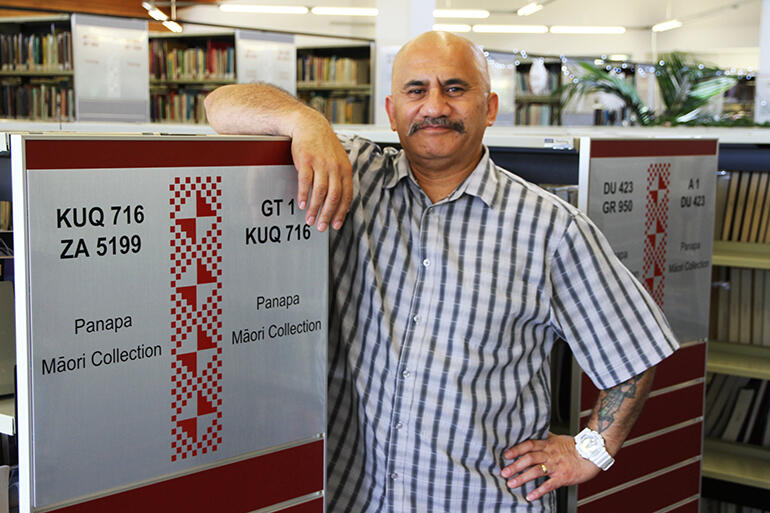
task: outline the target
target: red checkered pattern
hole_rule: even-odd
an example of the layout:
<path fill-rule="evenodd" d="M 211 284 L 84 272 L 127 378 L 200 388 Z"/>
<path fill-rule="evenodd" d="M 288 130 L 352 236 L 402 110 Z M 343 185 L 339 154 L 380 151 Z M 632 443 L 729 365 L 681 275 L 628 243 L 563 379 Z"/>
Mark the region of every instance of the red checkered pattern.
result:
<path fill-rule="evenodd" d="M 647 181 L 647 192 L 645 216 L 645 234 L 643 260 L 643 282 L 646 288 L 658 305 L 662 308 L 664 300 L 664 289 L 666 262 L 668 218 L 669 212 L 670 163 L 658 163 L 649 165 Z"/>
<path fill-rule="evenodd" d="M 221 242 L 222 232 L 221 177 L 177 177 L 170 186 L 171 310 L 172 375 L 171 460 L 175 461 L 215 451 L 221 446 L 222 338 Z"/>

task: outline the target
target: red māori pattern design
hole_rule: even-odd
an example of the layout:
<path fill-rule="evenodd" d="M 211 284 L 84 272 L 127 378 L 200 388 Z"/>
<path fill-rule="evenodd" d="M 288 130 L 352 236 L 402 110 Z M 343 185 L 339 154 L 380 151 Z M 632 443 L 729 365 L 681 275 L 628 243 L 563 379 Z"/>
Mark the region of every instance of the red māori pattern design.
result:
<path fill-rule="evenodd" d="M 222 368 L 222 336 L 221 332 L 222 272 L 221 265 L 222 229 L 221 177 L 176 177 L 170 187 L 171 327 L 172 365 L 171 460 L 175 461 L 215 451 L 221 446 Z"/>
<path fill-rule="evenodd" d="M 667 242 L 667 235 L 669 207 L 670 163 L 658 163 L 649 165 L 647 180 L 647 191 L 645 215 L 645 234 L 643 258 L 643 282 L 645 287 L 659 306 L 663 308 Z"/>

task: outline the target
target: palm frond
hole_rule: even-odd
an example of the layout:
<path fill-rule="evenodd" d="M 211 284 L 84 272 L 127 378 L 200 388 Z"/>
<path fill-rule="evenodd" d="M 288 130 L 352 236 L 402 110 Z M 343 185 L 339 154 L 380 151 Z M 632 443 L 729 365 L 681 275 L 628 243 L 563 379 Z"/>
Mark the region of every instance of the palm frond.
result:
<path fill-rule="evenodd" d="M 603 70 L 585 62 L 578 62 L 583 74 L 577 78 L 577 82 L 571 82 L 562 87 L 557 93 L 561 98 L 561 105 L 565 105 L 573 98 L 596 92 L 603 92 L 615 95 L 622 99 L 628 108 L 632 110 L 641 124 L 648 125 L 654 120 L 654 115 L 642 101 L 633 85 L 617 75 L 607 73 Z"/>
<path fill-rule="evenodd" d="M 644 104 L 634 87 L 622 78 L 586 62 L 578 62 L 581 74 L 555 92 L 561 98 L 560 109 L 575 97 L 597 92 L 613 94 L 623 100 L 628 108 L 635 114 L 639 124 L 646 125 L 673 122 L 688 122 L 698 117 L 701 108 L 705 106 L 713 96 L 722 94 L 736 84 L 736 79 L 725 75 L 717 68 L 694 63 L 686 53 L 674 52 L 662 55 L 654 69 L 664 107 L 663 114 L 657 115 Z"/>

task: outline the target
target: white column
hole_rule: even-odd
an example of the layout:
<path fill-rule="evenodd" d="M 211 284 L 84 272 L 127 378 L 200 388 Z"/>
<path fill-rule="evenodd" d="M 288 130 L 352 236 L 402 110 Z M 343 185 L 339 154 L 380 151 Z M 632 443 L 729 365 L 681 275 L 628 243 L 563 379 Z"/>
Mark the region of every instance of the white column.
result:
<path fill-rule="evenodd" d="M 375 91 L 374 119 L 377 125 L 388 125 L 388 119 L 384 106 L 386 96 L 390 94 L 393 59 L 399 48 L 407 41 L 422 33 L 432 29 L 435 0 L 377 0 L 377 7 L 379 11 L 376 23 L 376 32 L 375 47 L 376 51 Z"/>
<path fill-rule="evenodd" d="M 763 122 L 770 121 L 770 0 L 762 0 L 759 36 L 759 71 L 756 79 L 755 96 L 755 114 L 754 118 L 756 122 Z"/>

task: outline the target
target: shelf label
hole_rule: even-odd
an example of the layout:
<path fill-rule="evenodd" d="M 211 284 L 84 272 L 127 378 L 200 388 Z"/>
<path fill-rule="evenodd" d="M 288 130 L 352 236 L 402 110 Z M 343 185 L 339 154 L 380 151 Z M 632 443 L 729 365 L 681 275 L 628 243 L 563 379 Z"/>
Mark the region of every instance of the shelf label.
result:
<path fill-rule="evenodd" d="M 657 140 L 624 141 L 620 140 L 592 141 L 592 154 L 589 179 L 588 214 L 607 237 L 616 256 L 641 283 L 665 314 L 674 331 L 682 342 L 707 337 L 711 275 L 716 169 L 716 142 L 701 140 L 703 148 L 690 155 L 692 148 L 672 146 L 661 151 Z"/>
<path fill-rule="evenodd" d="M 239 29 L 236 32 L 236 64 L 238 83 L 266 82 L 279 87 L 293 95 L 296 95 L 297 79 L 296 49 L 292 35 L 271 34 Z"/>
<path fill-rule="evenodd" d="M 328 236 L 304 225 L 304 212 L 296 207 L 296 170 L 289 164 L 259 166 L 241 165 L 138 168 L 120 164 L 111 169 L 26 169 L 27 203 L 29 336 L 31 399 L 33 508 L 49 507 L 101 493 L 109 493 L 208 468 L 221 462 L 309 439 L 325 431 Z M 190 140 L 188 151 L 228 151 L 228 145 L 209 150 Z M 260 153 L 260 141 L 237 141 L 254 154 Z M 130 147 L 125 148 L 118 160 L 131 157 Z M 98 155 L 100 140 L 93 140 L 93 153 Z"/>

